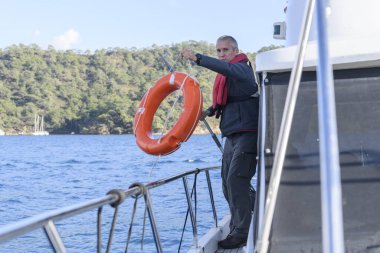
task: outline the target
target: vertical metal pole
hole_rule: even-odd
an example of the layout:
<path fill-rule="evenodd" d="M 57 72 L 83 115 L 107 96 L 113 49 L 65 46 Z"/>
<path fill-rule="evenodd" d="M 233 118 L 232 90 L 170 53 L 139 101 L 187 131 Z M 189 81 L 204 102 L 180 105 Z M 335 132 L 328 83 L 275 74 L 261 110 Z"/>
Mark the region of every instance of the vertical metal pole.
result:
<path fill-rule="evenodd" d="M 212 208 L 213 212 L 214 221 L 215 225 L 216 228 L 218 225 L 217 215 L 215 205 L 213 194 L 211 182 L 210 177 L 210 175 L 208 170 L 205 171 L 205 172 L 207 180 L 208 187 L 210 198 Z"/>
<path fill-rule="evenodd" d="M 219 149 L 223 155 L 223 149 L 222 145 L 219 140 L 217 136 L 215 134 L 206 120 L 207 119 L 204 119 L 202 120 L 208 130 L 211 135 L 211 136 Z"/>
<path fill-rule="evenodd" d="M 262 76 L 262 80 L 260 90 L 260 100 L 259 129 L 259 139 L 258 143 L 259 157 L 259 162 L 257 166 L 258 170 L 258 181 L 257 186 L 258 188 L 256 198 L 256 203 L 252 217 L 250 226 L 249 237 L 252 239 L 247 240 L 246 252 L 254 252 L 255 244 L 254 246 L 255 239 L 257 235 L 257 231 L 261 231 L 263 224 L 264 211 L 265 201 L 265 149 L 266 127 L 266 98 L 265 83 L 268 82 L 267 77 L 267 73 L 263 71 Z"/>
<path fill-rule="evenodd" d="M 97 253 L 101 253 L 102 239 L 102 211 L 103 207 L 99 207 L 98 209 L 97 216 Z"/>
<path fill-rule="evenodd" d="M 337 253 L 344 252 L 344 245 L 342 205 L 341 183 L 339 159 L 339 153 L 337 132 L 335 98 L 332 66 L 329 59 L 328 43 L 326 27 L 326 1 L 322 0 L 317 0 L 316 13 L 318 37 L 318 71 L 317 75 L 318 81 L 318 105 L 320 148 L 321 182 L 322 208 L 323 242 L 323 253 Z"/>
<path fill-rule="evenodd" d="M 187 180 L 186 176 L 182 178 L 185 190 L 189 210 L 193 228 L 193 234 L 194 244 L 197 249 L 198 247 L 198 243 L 197 228 L 196 219 L 193 211 L 190 194 L 188 189 Z"/>
<path fill-rule="evenodd" d="M 151 200 L 149 190 L 145 188 L 144 193 L 144 197 L 146 204 L 150 221 L 152 229 L 155 242 L 156 246 L 157 252 L 161 253 L 163 252 L 160 240 L 158 231 L 157 229 L 155 220 L 151 204 Z"/>
<path fill-rule="evenodd" d="M 66 253 L 67 251 L 65 248 L 61 238 L 52 220 L 49 220 L 45 226 L 44 225 L 44 230 L 46 234 L 47 235 L 53 249 L 58 253 Z"/>
<path fill-rule="evenodd" d="M 303 66 L 303 61 L 306 50 L 312 19 L 315 2 L 315 0 L 309 0 L 306 6 L 306 10 L 303 21 L 303 24 L 298 45 L 298 48 L 293 68 L 291 74 L 284 110 L 282 118 L 278 140 L 275 153 L 272 172 L 268 189 L 264 219 L 264 224 L 260 233 L 258 244 L 258 249 L 260 253 L 264 253 L 268 251 L 269 243 L 269 238 L 278 192 L 281 177 L 282 173 L 284 160 L 294 113 L 295 107 Z"/>
<path fill-rule="evenodd" d="M 260 164 L 259 169 L 260 169 L 259 188 L 258 201 L 259 205 L 258 214 L 258 228 L 260 232 L 263 223 L 265 199 L 265 147 L 266 125 L 266 99 L 265 82 L 267 82 L 267 74 L 268 73 L 264 72 L 262 78 L 262 86 L 260 92 L 261 92 L 260 97 L 260 123 L 259 128 L 260 126 L 259 133 L 260 137 L 259 141 L 260 155 L 260 161 L 259 159 Z"/>
<path fill-rule="evenodd" d="M 109 253 L 111 250 L 112 241 L 115 229 L 117 218 L 119 206 L 116 206 L 114 212 L 113 219 L 111 225 L 109 236 L 108 242 L 107 244 L 106 253 Z"/>
<path fill-rule="evenodd" d="M 257 231 L 262 231 L 264 213 L 265 201 L 265 147 L 266 125 L 266 99 L 265 82 L 267 82 L 267 73 L 263 71 L 262 77 L 262 81 L 260 89 L 260 100 L 259 129 L 259 139 L 258 143 L 259 157 L 259 162 L 257 166 L 258 170 L 258 180 L 257 186 L 258 188 L 256 198 L 256 203 L 250 226 L 249 237 L 252 239 L 247 240 L 247 252 L 254 252 L 255 247 L 254 242 L 257 235 Z"/>

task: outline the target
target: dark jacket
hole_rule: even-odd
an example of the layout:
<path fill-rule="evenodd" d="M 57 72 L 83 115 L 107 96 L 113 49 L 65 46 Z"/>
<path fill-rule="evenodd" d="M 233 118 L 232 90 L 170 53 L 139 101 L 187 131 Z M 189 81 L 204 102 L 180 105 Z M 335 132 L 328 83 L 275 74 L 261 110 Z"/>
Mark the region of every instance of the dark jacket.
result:
<path fill-rule="evenodd" d="M 255 82 L 254 74 L 251 66 L 246 63 L 238 62 L 240 63 L 231 63 L 222 61 L 202 54 L 198 65 L 206 68 L 221 74 L 227 77 L 228 93 L 227 103 L 223 109 L 220 123 L 220 127 L 223 137 L 239 132 L 250 131 L 257 131 L 258 125 L 259 105 L 259 101 L 258 97 L 250 97 L 257 92 L 258 88 Z"/>

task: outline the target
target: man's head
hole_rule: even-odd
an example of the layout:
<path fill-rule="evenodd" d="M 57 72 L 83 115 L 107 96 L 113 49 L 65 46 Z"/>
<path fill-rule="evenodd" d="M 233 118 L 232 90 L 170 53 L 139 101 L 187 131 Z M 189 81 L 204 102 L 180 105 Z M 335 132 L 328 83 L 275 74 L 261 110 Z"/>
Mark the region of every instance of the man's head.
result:
<path fill-rule="evenodd" d="M 232 60 L 239 52 L 237 41 L 231 36 L 222 36 L 218 38 L 216 45 L 217 54 L 219 59 L 228 62 Z"/>

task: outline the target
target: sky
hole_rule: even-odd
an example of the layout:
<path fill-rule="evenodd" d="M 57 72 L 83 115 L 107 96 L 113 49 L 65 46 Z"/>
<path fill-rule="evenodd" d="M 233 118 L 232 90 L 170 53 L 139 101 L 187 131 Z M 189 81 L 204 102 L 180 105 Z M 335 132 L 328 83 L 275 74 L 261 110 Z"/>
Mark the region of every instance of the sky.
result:
<path fill-rule="evenodd" d="M 29 45 L 34 43 L 45 49 L 50 45 L 59 50 L 73 49 L 83 51 L 117 47 L 124 48 L 148 48 L 154 45 L 160 46 L 192 40 L 214 43 L 220 35 L 232 35 L 238 42 L 240 49 L 245 52 L 256 52 L 262 47 L 272 45 L 283 45 L 284 41 L 272 39 L 273 23 L 285 20 L 284 8 L 287 0 L 208 0 L 102 0 L 9 0 L 2 2 L 0 20 L 0 48 L 5 48 L 14 44 L 20 44 Z"/>

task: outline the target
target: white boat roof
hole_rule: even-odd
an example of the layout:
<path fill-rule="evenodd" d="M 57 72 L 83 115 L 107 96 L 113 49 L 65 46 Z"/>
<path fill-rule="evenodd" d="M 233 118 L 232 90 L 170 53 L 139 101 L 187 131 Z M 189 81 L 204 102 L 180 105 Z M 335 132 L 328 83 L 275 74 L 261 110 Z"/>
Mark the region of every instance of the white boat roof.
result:
<path fill-rule="evenodd" d="M 329 56 L 333 65 L 334 69 L 348 69 L 357 68 L 380 67 L 380 35 L 379 37 L 370 39 L 360 39 L 345 41 L 334 41 L 329 43 Z M 297 45 L 286 47 L 273 50 L 261 53 L 256 56 L 256 70 L 259 72 L 279 72 L 290 71 L 293 66 L 297 49 Z M 304 61 L 304 70 L 316 70 L 318 56 L 316 41 L 309 41 Z"/>
<path fill-rule="evenodd" d="M 378 13 L 380 9 L 380 0 L 367 0 L 363 1 L 353 0 L 329 0 L 329 4 L 326 10 L 327 24 L 327 31 L 329 43 L 329 56 L 333 65 L 334 69 L 348 69 L 353 68 L 376 67 L 380 67 L 380 16 Z M 296 54 L 297 46 L 303 22 L 306 4 L 307 0 L 287 0 L 287 5 L 285 9 L 285 20 L 281 29 L 286 47 L 262 53 L 256 56 L 256 70 L 261 72 L 265 71 L 278 72 L 289 71 L 293 66 Z M 316 24 L 316 18 L 314 17 L 312 22 L 304 64 L 306 70 L 315 70 L 317 63 L 318 56 L 317 49 L 317 42 L 318 36 Z"/>

